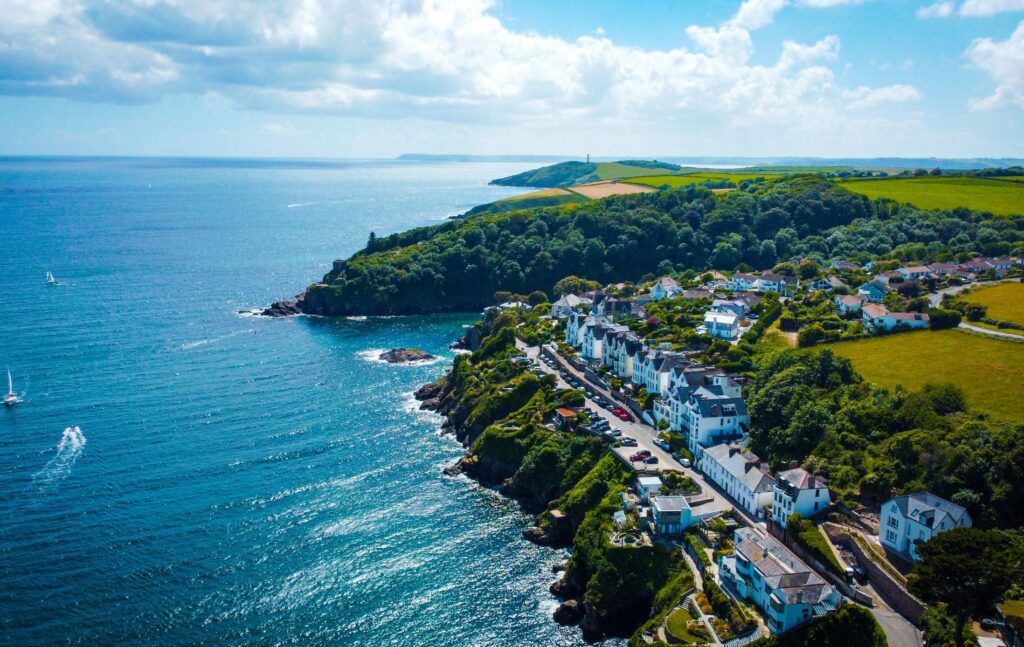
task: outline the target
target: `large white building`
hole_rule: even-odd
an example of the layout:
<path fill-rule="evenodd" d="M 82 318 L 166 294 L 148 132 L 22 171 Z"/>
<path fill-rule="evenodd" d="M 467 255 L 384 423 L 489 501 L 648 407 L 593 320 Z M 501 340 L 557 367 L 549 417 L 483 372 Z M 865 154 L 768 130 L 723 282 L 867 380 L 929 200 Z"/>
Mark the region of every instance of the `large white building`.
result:
<path fill-rule="evenodd" d="M 789 516 L 798 513 L 805 518 L 810 518 L 825 510 L 830 505 L 830 495 L 826 479 L 813 475 L 800 467 L 779 472 L 776 476 L 773 489 L 772 516 L 774 522 L 785 528 Z"/>
<path fill-rule="evenodd" d="M 648 393 L 662 395 L 668 393 L 672 377 L 683 370 L 690 363 L 682 353 L 644 349 L 634 354 L 632 382 L 645 388 Z"/>
<path fill-rule="evenodd" d="M 720 444 L 705 448 L 698 447 L 696 454 L 699 469 L 737 502 L 743 509 L 756 518 L 763 518 L 764 508 L 772 501 L 774 481 L 769 472 L 767 467 L 758 456 L 735 444 Z"/>
<path fill-rule="evenodd" d="M 739 333 L 739 318 L 733 312 L 710 310 L 704 314 L 703 325 L 704 331 L 709 335 L 716 338 L 730 341 L 736 339 Z"/>
<path fill-rule="evenodd" d="M 770 536 L 763 536 L 751 528 L 740 528 L 734 534 L 734 553 L 719 559 L 719 578 L 741 597 L 751 601 L 764 611 L 768 626 L 772 633 L 782 634 L 815 618 L 834 612 L 843 603 L 841 594 L 782 544 Z"/>
<path fill-rule="evenodd" d="M 969 513 L 962 507 L 930 493 L 924 492 L 897 497 L 890 500 L 881 507 L 879 539 L 884 547 L 915 560 L 921 559 L 916 549 L 923 543 L 940 533 L 960 527 L 969 527 L 973 524 Z"/>

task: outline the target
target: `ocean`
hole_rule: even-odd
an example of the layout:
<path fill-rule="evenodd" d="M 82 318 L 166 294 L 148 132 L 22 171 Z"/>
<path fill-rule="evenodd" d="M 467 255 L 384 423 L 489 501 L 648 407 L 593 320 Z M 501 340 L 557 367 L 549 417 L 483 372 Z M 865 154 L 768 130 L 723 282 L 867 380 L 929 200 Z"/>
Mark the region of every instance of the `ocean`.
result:
<path fill-rule="evenodd" d="M 364 244 L 371 230 L 381 235 L 435 222 L 519 190 L 487 186 L 487 180 L 527 169 L 530 164 L 144 159 L 0 159 L 0 368 L 9 365 L 23 402 L 0 412 L 0 644 L 285 645 L 582 645 L 578 632 L 552 623 L 551 566 L 567 556 L 519 539 L 530 520 L 515 504 L 467 480 L 444 477 L 440 470 L 462 453 L 458 444 L 438 434 L 439 418 L 416 411 L 410 392 L 443 373 L 454 355 L 447 348 L 474 314 L 360 319 L 266 319 L 237 313 L 294 295 Z M 420 347 L 442 358 L 424 366 L 392 366 L 376 359 L 381 349 L 405 346 Z M 52 271 L 61 285 L 47 286 L 45 272 Z"/>

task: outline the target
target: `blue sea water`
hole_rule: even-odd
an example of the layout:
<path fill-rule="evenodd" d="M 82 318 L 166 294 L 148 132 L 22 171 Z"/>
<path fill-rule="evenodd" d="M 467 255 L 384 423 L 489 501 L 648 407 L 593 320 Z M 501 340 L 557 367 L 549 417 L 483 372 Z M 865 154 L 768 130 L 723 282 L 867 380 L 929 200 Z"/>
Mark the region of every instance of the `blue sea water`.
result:
<path fill-rule="evenodd" d="M 305 317 L 273 320 L 237 314 L 296 293 L 328 270 L 331 260 L 361 248 L 371 230 L 380 235 L 434 222 L 516 191 L 485 185 L 488 179 L 526 169 L 524 164 L 468 164 L 80 159 L 0 159 L 0 369 L 9 364 L 24 402 L 0 413 L 0 644 L 573 645 L 581 642 L 576 632 L 551 623 L 550 566 L 566 556 L 522 541 L 518 534 L 530 521 L 513 504 L 466 480 L 443 477 L 441 468 L 461 454 L 458 445 L 438 435 L 438 419 L 413 409 L 409 395 L 418 385 L 443 373 L 452 356 L 447 347 L 473 315 L 329 320 Z M 373 360 L 380 348 L 418 346 L 444 358 L 426 366 L 392 366 Z M 62 282 L 54 288 L 43 282 L 48 269 Z"/>

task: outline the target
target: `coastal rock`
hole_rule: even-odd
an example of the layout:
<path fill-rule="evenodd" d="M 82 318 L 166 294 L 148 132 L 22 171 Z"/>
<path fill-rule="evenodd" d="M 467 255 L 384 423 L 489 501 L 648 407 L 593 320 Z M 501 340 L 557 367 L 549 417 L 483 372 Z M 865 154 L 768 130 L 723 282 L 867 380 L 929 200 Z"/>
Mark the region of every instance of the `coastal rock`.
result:
<path fill-rule="evenodd" d="M 550 543 L 546 533 L 543 529 L 537 526 L 532 526 L 522 531 L 522 537 L 535 544 L 545 546 Z"/>
<path fill-rule="evenodd" d="M 450 465 L 445 467 L 442 471 L 446 476 L 454 477 L 460 475 L 463 471 L 462 461 L 461 459 Z"/>
<path fill-rule="evenodd" d="M 380 359 L 389 363 L 404 363 L 431 360 L 436 358 L 432 355 L 419 349 L 411 348 L 397 348 L 386 351 L 380 355 Z"/>
<path fill-rule="evenodd" d="M 301 299 L 277 301 L 269 307 L 259 312 L 260 316 L 273 317 L 286 317 L 298 315 L 303 313 Z"/>
<path fill-rule="evenodd" d="M 553 614 L 553 619 L 558 623 L 564 625 L 573 625 L 579 622 L 585 616 L 585 611 L 579 601 L 575 599 L 571 599 L 565 601 L 557 607 Z"/>
<path fill-rule="evenodd" d="M 436 411 L 440 408 L 442 403 L 439 398 L 431 398 L 423 401 L 419 407 L 420 410 L 432 411 Z"/>
<path fill-rule="evenodd" d="M 553 573 L 557 573 L 565 571 L 567 567 L 567 563 L 557 563 L 552 565 L 551 569 Z"/>
<path fill-rule="evenodd" d="M 419 401 L 425 401 L 438 398 L 440 396 L 443 389 L 443 383 L 435 381 L 423 385 L 415 391 L 414 398 Z"/>

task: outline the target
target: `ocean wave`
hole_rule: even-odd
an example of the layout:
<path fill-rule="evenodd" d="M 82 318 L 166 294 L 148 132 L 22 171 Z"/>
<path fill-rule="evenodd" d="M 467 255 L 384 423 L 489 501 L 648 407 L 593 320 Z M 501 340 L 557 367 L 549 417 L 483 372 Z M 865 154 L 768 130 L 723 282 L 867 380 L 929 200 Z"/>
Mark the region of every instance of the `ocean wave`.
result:
<path fill-rule="evenodd" d="M 291 209 L 294 208 L 299 208 L 309 206 L 313 206 L 319 203 L 315 201 L 310 202 L 302 202 L 287 204 L 287 208 Z"/>
<path fill-rule="evenodd" d="M 79 427 L 69 427 L 64 430 L 60 441 L 57 446 L 57 454 L 38 472 L 32 476 L 33 483 L 44 490 L 55 489 L 69 474 L 74 464 L 82 453 L 87 440 Z"/>

